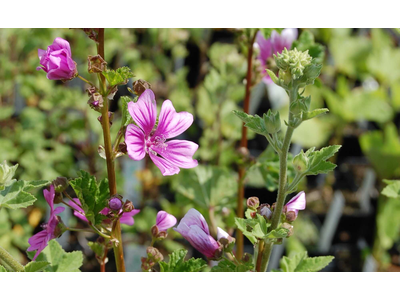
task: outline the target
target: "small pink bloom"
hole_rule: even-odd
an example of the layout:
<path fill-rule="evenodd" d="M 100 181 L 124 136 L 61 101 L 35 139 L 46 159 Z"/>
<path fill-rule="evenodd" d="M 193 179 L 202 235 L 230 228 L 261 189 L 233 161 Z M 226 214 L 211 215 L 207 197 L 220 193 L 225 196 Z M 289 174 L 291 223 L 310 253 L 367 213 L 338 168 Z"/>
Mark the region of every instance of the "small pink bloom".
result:
<path fill-rule="evenodd" d="M 197 166 L 198 162 L 192 158 L 199 146 L 191 141 L 181 140 L 168 140 L 181 134 L 189 128 L 193 121 L 193 115 L 187 112 L 176 112 L 170 100 L 164 100 L 158 120 L 158 125 L 155 129 L 157 114 L 157 108 L 154 94 L 152 90 L 146 89 L 139 98 L 136 103 L 132 102 L 128 103 L 128 110 L 137 125 L 132 124 L 128 125 L 125 136 L 125 140 L 129 157 L 134 160 L 140 160 L 144 158 L 147 153 L 159 169 L 164 176 L 178 174 L 181 168 L 192 168 Z"/>
<path fill-rule="evenodd" d="M 172 215 L 164 211 L 160 211 L 157 213 L 156 222 L 156 226 L 157 226 L 159 231 L 166 231 L 177 223 L 177 219 Z"/>
<path fill-rule="evenodd" d="M 51 80 L 66 80 L 74 78 L 77 74 L 76 63 L 72 59 L 71 51 L 69 43 L 65 40 L 58 37 L 54 40 L 52 45 L 48 46 L 47 50 L 38 49 L 38 54 L 42 67 L 37 67 L 36 70 L 44 70 L 47 74 L 47 78 Z"/>
<path fill-rule="evenodd" d="M 67 203 L 75 209 L 74 211 L 74 215 L 78 218 L 86 222 L 88 222 L 88 221 L 82 208 L 80 200 L 77 198 L 73 198 L 78 205 L 77 205 L 71 200 Z M 124 224 L 132 226 L 133 224 L 134 226 L 134 221 L 133 216 L 140 212 L 140 210 L 136 209 L 135 209 L 130 212 L 124 212 L 120 218 L 120 222 Z M 106 215 L 110 212 L 109 208 L 105 207 L 104 209 L 100 211 L 100 214 L 105 215 Z M 118 212 L 121 212 L 122 208 L 121 210 Z"/>
<path fill-rule="evenodd" d="M 44 189 L 43 192 L 45 198 L 50 207 L 50 217 L 48 223 L 41 227 L 45 229 L 41 231 L 31 237 L 28 241 L 31 246 L 26 250 L 29 251 L 38 250 L 33 258 L 33 262 L 37 257 L 48 244 L 49 241 L 59 236 L 61 232 L 58 230 L 58 225 L 60 222 L 56 215 L 64 211 L 65 207 L 58 207 L 54 210 L 54 204 L 55 190 L 53 185 L 51 185 L 50 190 Z"/>
<path fill-rule="evenodd" d="M 267 84 L 273 83 L 265 69 L 268 68 L 267 64 L 268 60 L 273 58 L 273 54 L 281 53 L 285 48 L 290 49 L 292 45 L 293 41 L 297 39 L 298 34 L 297 29 L 291 28 L 285 28 L 280 34 L 274 30 L 272 31 L 270 39 L 265 39 L 263 35 L 259 30 L 256 37 L 256 42 L 260 50 L 258 58 L 261 63 L 262 67 L 262 73 L 264 74 L 263 81 Z"/>
<path fill-rule="evenodd" d="M 297 215 L 299 210 L 304 210 L 306 206 L 306 199 L 304 191 L 301 191 L 289 201 L 286 205 L 287 211 L 294 211 L 297 217 Z"/>
<path fill-rule="evenodd" d="M 178 226 L 174 230 L 180 233 L 185 239 L 189 241 L 192 246 L 200 252 L 209 258 L 215 257 L 216 252 L 220 247 L 216 240 L 210 235 L 208 225 L 204 217 L 196 209 L 192 208 L 186 214 L 181 220 Z"/>

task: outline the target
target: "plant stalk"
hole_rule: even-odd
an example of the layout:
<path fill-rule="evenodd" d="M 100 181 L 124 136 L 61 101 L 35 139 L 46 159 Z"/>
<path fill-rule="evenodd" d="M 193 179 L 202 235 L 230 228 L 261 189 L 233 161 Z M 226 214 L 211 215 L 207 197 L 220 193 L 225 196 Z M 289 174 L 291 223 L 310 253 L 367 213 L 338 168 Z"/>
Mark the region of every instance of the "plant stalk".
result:
<path fill-rule="evenodd" d="M 104 147 L 106 156 L 106 160 L 109 184 L 110 196 L 117 194 L 116 181 L 115 171 L 114 164 L 114 156 L 112 150 L 112 145 L 110 133 L 110 128 L 108 112 L 108 103 L 106 83 L 105 77 L 100 73 L 100 79 L 101 93 L 103 97 L 104 102 L 102 112 L 102 124 L 104 139 Z M 113 246 L 116 263 L 117 271 L 120 272 L 125 272 L 125 268 L 123 250 L 120 222 L 118 219 L 113 226 L 112 234 L 118 241 L 117 243 L 113 242 Z M 104 27 L 99 30 L 98 41 L 99 39 L 98 48 L 98 53 L 104 60 Z"/>
<path fill-rule="evenodd" d="M 0 246 L 0 259 L 3 265 L 7 270 L 15 272 L 23 272 L 24 270 L 24 266 L 23 266 L 8 253 L 5 249 Z"/>
<path fill-rule="evenodd" d="M 251 89 L 252 77 L 253 46 L 256 37 L 257 31 L 256 31 L 250 42 L 248 46 L 247 65 L 246 85 L 245 96 L 244 102 L 243 111 L 248 114 L 249 112 Z M 243 218 L 244 214 L 244 206 L 243 202 L 244 196 L 244 180 L 246 169 L 245 171 L 245 166 L 239 166 L 238 175 L 238 187 L 237 210 L 237 217 Z M 244 241 L 243 234 L 240 230 L 236 230 L 236 256 L 242 259 L 243 253 Z M 242 129 L 242 135 L 241 139 L 240 146 L 247 149 L 247 127 L 245 127 L 243 122 Z"/>
<path fill-rule="evenodd" d="M 272 216 L 271 225 L 269 231 L 275 230 L 279 225 L 284 204 L 286 195 L 287 173 L 287 158 L 292 136 L 295 128 L 290 126 L 287 129 L 281 151 L 279 154 L 280 165 L 279 174 L 279 185 L 277 199 L 275 208 Z M 265 243 L 260 270 L 261 272 L 265 272 L 267 269 L 269 261 L 273 246 L 273 243 Z M 289 94 L 291 103 L 296 100 L 297 94 L 297 90 L 293 89 Z M 292 124 L 291 123 L 292 116 L 289 110 L 289 117 L 288 124 Z"/>

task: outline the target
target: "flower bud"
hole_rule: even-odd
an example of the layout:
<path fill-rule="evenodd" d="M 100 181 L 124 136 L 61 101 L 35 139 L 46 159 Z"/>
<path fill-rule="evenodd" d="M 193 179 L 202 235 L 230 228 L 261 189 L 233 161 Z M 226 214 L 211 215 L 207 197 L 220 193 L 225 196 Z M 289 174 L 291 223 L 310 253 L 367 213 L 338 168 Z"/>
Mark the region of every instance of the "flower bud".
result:
<path fill-rule="evenodd" d="M 91 108 L 98 112 L 101 112 L 101 108 L 103 107 L 103 102 L 104 102 L 103 98 L 100 93 L 95 93 L 93 94 L 92 94 L 87 103 L 88 103 Z"/>
<path fill-rule="evenodd" d="M 292 222 L 296 220 L 297 217 L 295 212 L 294 211 L 290 211 L 286 213 L 286 219 L 288 222 Z"/>
<path fill-rule="evenodd" d="M 257 197 L 251 197 L 247 199 L 247 207 L 251 209 L 255 210 L 259 207 L 260 203 L 259 198 Z"/>
<path fill-rule="evenodd" d="M 281 124 L 279 112 L 273 112 L 270 110 L 268 110 L 267 114 L 264 114 L 263 117 L 264 122 L 268 133 L 273 134 L 279 132 L 281 128 Z"/>
<path fill-rule="evenodd" d="M 163 260 L 163 256 L 159 251 L 157 248 L 149 246 L 146 251 L 147 255 L 150 260 L 154 262 L 158 262 Z"/>
<path fill-rule="evenodd" d="M 55 192 L 54 203 L 57 204 L 61 203 L 63 199 L 63 197 L 62 193 L 59 192 Z"/>
<path fill-rule="evenodd" d="M 275 61 L 279 69 L 286 73 L 279 73 L 279 78 L 285 81 L 285 78 L 289 73 L 292 79 L 296 80 L 303 76 L 305 71 L 306 67 L 310 65 L 312 61 L 312 57 L 308 54 L 308 50 L 303 52 L 299 51 L 295 48 L 295 49 L 289 51 L 285 48 L 281 53 L 274 55 Z"/>
<path fill-rule="evenodd" d="M 102 73 L 106 68 L 107 63 L 100 55 L 90 56 L 89 54 L 88 59 L 88 72 L 91 73 Z"/>
<path fill-rule="evenodd" d="M 271 219 L 272 215 L 272 213 L 270 209 L 268 204 L 262 204 L 257 210 L 260 215 L 264 217 L 264 218 L 268 220 Z"/>
<path fill-rule="evenodd" d="M 118 211 L 121 209 L 123 203 L 122 203 L 121 199 L 120 199 L 116 197 L 110 199 L 108 205 L 111 210 Z"/>
<path fill-rule="evenodd" d="M 161 231 L 157 234 L 156 239 L 161 240 L 165 239 L 167 236 L 168 235 L 166 231 Z"/>
<path fill-rule="evenodd" d="M 112 124 L 114 113 L 109 111 L 108 113 L 109 123 L 111 127 Z M 100 123 L 102 123 L 102 115 L 101 115 L 97 118 Z"/>
<path fill-rule="evenodd" d="M 132 202 L 128 200 L 126 200 L 123 206 L 123 211 L 126 212 L 132 212 L 130 211 L 134 210 L 134 206 Z"/>
<path fill-rule="evenodd" d="M 248 253 L 244 253 L 242 260 L 242 261 L 246 263 L 247 262 L 251 261 L 252 259 L 252 255 Z"/>
<path fill-rule="evenodd" d="M 302 173 L 306 171 L 307 170 L 308 160 L 308 159 L 302 149 L 301 152 L 293 158 L 293 165 L 297 173 Z"/>
<path fill-rule="evenodd" d="M 147 89 L 151 89 L 151 87 L 150 83 L 149 83 L 144 80 L 140 79 L 133 82 L 133 89 L 135 93 L 139 96 L 141 96 L 143 92 Z"/>
<path fill-rule="evenodd" d="M 155 239 L 159 233 L 159 229 L 158 229 L 157 225 L 153 225 L 151 229 L 151 234 Z"/>
<path fill-rule="evenodd" d="M 69 182 L 67 178 L 63 177 L 57 177 L 52 183 L 55 189 L 55 192 L 61 193 L 66 190 L 69 185 Z"/>

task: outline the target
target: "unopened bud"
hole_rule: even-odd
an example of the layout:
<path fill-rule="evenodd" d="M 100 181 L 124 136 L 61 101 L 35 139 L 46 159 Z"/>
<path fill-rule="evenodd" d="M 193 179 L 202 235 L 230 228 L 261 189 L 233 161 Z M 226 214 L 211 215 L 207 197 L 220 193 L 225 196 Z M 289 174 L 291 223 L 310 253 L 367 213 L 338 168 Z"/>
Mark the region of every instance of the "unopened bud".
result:
<path fill-rule="evenodd" d="M 91 73 L 102 73 L 106 68 L 107 63 L 100 55 L 90 56 L 89 54 L 88 59 L 88 72 Z"/>
<path fill-rule="evenodd" d="M 118 152 L 120 152 L 126 154 L 127 152 L 127 146 L 125 142 L 123 142 L 119 144 L 118 147 Z"/>
<path fill-rule="evenodd" d="M 159 232 L 159 230 L 157 226 L 155 225 L 154 224 L 151 228 L 151 235 L 155 238 L 156 238 Z"/>
<path fill-rule="evenodd" d="M 133 82 L 133 89 L 135 93 L 139 96 L 147 89 L 151 89 L 151 87 L 150 83 L 146 82 L 145 80 L 140 79 Z"/>
<path fill-rule="evenodd" d="M 69 185 L 68 179 L 64 177 L 57 177 L 52 183 L 54 187 L 55 191 L 61 193 L 66 190 L 66 189 Z"/>
<path fill-rule="evenodd" d="M 98 112 L 101 112 L 101 108 L 103 107 L 103 102 L 104 102 L 103 98 L 101 94 L 96 92 L 97 93 L 92 94 L 88 101 L 89 106 L 94 110 Z"/>
<path fill-rule="evenodd" d="M 123 203 L 122 203 L 121 199 L 120 199 L 116 197 L 110 199 L 108 204 L 110 209 L 115 211 L 119 211 L 121 208 Z"/>
<path fill-rule="evenodd" d="M 54 203 L 57 204 L 62 203 L 63 197 L 62 193 L 59 192 L 55 192 Z"/>
<path fill-rule="evenodd" d="M 293 162 L 294 167 L 296 172 L 301 173 L 305 172 L 307 170 L 308 160 L 308 159 L 302 149 L 301 152 L 297 155 L 294 157 Z"/>
<path fill-rule="evenodd" d="M 112 124 L 114 113 L 112 112 L 108 112 L 109 123 L 111 127 Z M 97 118 L 100 123 L 102 123 L 102 115 L 101 115 Z"/>
<path fill-rule="evenodd" d="M 156 238 L 159 240 L 162 240 L 166 238 L 167 236 L 167 232 L 165 231 L 161 231 L 157 234 Z"/>
<path fill-rule="evenodd" d="M 256 218 L 257 213 L 255 211 L 253 212 L 250 213 L 251 218 Z"/>
<path fill-rule="evenodd" d="M 247 262 L 251 261 L 252 257 L 249 253 L 244 253 L 242 260 L 243 262 Z"/>
<path fill-rule="evenodd" d="M 259 198 L 257 197 L 251 197 L 247 199 L 247 207 L 251 209 L 255 210 L 259 207 L 260 203 Z"/>
<path fill-rule="evenodd" d="M 123 206 L 123 211 L 126 212 L 132 212 L 130 211 L 134 210 L 134 206 L 132 202 L 128 200 L 126 200 Z"/>
<path fill-rule="evenodd" d="M 163 260 L 163 256 L 156 247 L 151 247 L 151 246 L 147 248 L 146 252 L 150 261 L 157 262 L 158 262 Z"/>
<path fill-rule="evenodd" d="M 268 204 L 262 204 L 259 208 L 258 206 L 257 212 L 266 219 L 268 220 L 271 219 L 272 215 L 272 211 L 270 209 Z"/>
<path fill-rule="evenodd" d="M 238 153 L 241 157 L 246 159 L 249 158 L 250 154 L 250 153 L 247 147 L 241 147 L 237 149 Z"/>
<path fill-rule="evenodd" d="M 286 219 L 288 222 L 292 222 L 296 220 L 297 217 L 295 212 L 294 211 L 290 211 L 286 213 Z"/>
<path fill-rule="evenodd" d="M 273 112 L 272 110 L 268 110 L 268 112 L 267 113 L 263 115 L 263 118 L 266 129 L 269 134 L 273 134 L 279 132 L 281 128 L 281 124 L 279 112 Z"/>

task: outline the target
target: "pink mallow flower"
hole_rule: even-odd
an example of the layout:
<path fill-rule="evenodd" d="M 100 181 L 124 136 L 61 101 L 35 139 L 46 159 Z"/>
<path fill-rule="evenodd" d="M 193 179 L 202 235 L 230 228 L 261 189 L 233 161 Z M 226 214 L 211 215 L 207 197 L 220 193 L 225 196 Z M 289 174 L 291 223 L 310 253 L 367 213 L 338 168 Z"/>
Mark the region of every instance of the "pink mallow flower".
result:
<path fill-rule="evenodd" d="M 191 208 L 181 220 L 178 226 L 174 230 L 180 233 L 185 239 L 189 241 L 192 246 L 207 257 L 209 258 L 213 258 L 217 256 L 221 246 L 218 243 L 210 234 L 207 222 L 200 212 L 193 208 Z"/>
<path fill-rule="evenodd" d="M 298 33 L 297 29 L 291 28 L 285 28 L 280 34 L 274 30 L 271 34 L 271 36 L 269 39 L 265 39 L 263 35 L 260 31 L 257 33 L 256 40 L 260 51 L 259 52 L 258 59 L 261 63 L 263 78 L 263 82 L 267 84 L 273 83 L 265 69 L 269 68 L 268 61 L 273 58 L 273 54 L 281 53 L 285 48 L 290 49 L 292 45 L 293 41 L 297 40 Z"/>
<path fill-rule="evenodd" d="M 40 61 L 41 67 L 35 68 L 38 70 L 44 70 L 47 74 L 47 78 L 51 80 L 68 80 L 73 78 L 77 76 L 77 71 L 76 64 L 72 58 L 69 42 L 59 37 L 54 40 L 52 45 L 48 46 L 47 50 L 38 49 L 38 54 Z"/>
<path fill-rule="evenodd" d="M 193 115 L 187 112 L 176 112 L 170 100 L 164 100 L 159 117 L 157 127 L 155 127 L 157 115 L 157 108 L 154 94 L 152 90 L 146 89 L 139 98 L 137 102 L 129 102 L 128 107 L 129 112 L 137 126 L 133 124 L 128 125 L 125 136 L 125 140 L 129 157 L 134 160 L 140 160 L 144 158 L 147 153 L 159 169 L 164 176 L 178 174 L 181 168 L 192 168 L 197 166 L 198 162 L 192 158 L 199 146 L 191 141 L 181 140 L 167 140 L 181 134 L 189 128 L 193 121 Z"/>
<path fill-rule="evenodd" d="M 159 211 L 157 214 L 156 220 L 156 224 L 155 224 L 160 232 L 165 231 L 165 232 L 170 228 L 174 226 L 177 222 L 177 219 L 172 215 L 164 211 Z"/>
<path fill-rule="evenodd" d="M 85 222 L 89 222 L 88 221 L 82 208 L 80 200 L 77 198 L 73 198 L 74 201 L 71 200 L 67 203 L 76 210 L 74 210 L 74 215 L 78 218 Z M 126 224 L 131 226 L 134 225 L 134 221 L 133 216 L 134 216 L 141 211 L 138 209 L 134 209 L 130 212 L 124 212 L 120 218 L 120 223 Z M 107 207 L 100 211 L 100 214 L 105 215 L 107 215 L 110 211 L 111 210 Z"/>
<path fill-rule="evenodd" d="M 295 196 L 286 204 L 287 212 L 292 211 L 295 213 L 296 217 L 297 217 L 299 209 L 300 210 L 304 210 L 306 206 L 306 199 L 304 191 L 301 191 Z"/>
<path fill-rule="evenodd" d="M 56 216 L 66 209 L 63 207 L 58 207 L 54 209 L 54 204 L 55 190 L 53 185 L 51 185 L 50 190 L 44 189 L 43 192 L 45 198 L 50 207 L 50 217 L 48 223 L 42 226 L 44 229 L 31 237 L 28 241 L 31 246 L 26 250 L 29 251 L 37 250 L 37 251 L 32 260 L 35 261 L 37 257 L 45 248 L 48 244 L 49 241 L 60 236 L 63 231 L 58 225 L 60 224 L 60 218 Z"/>

